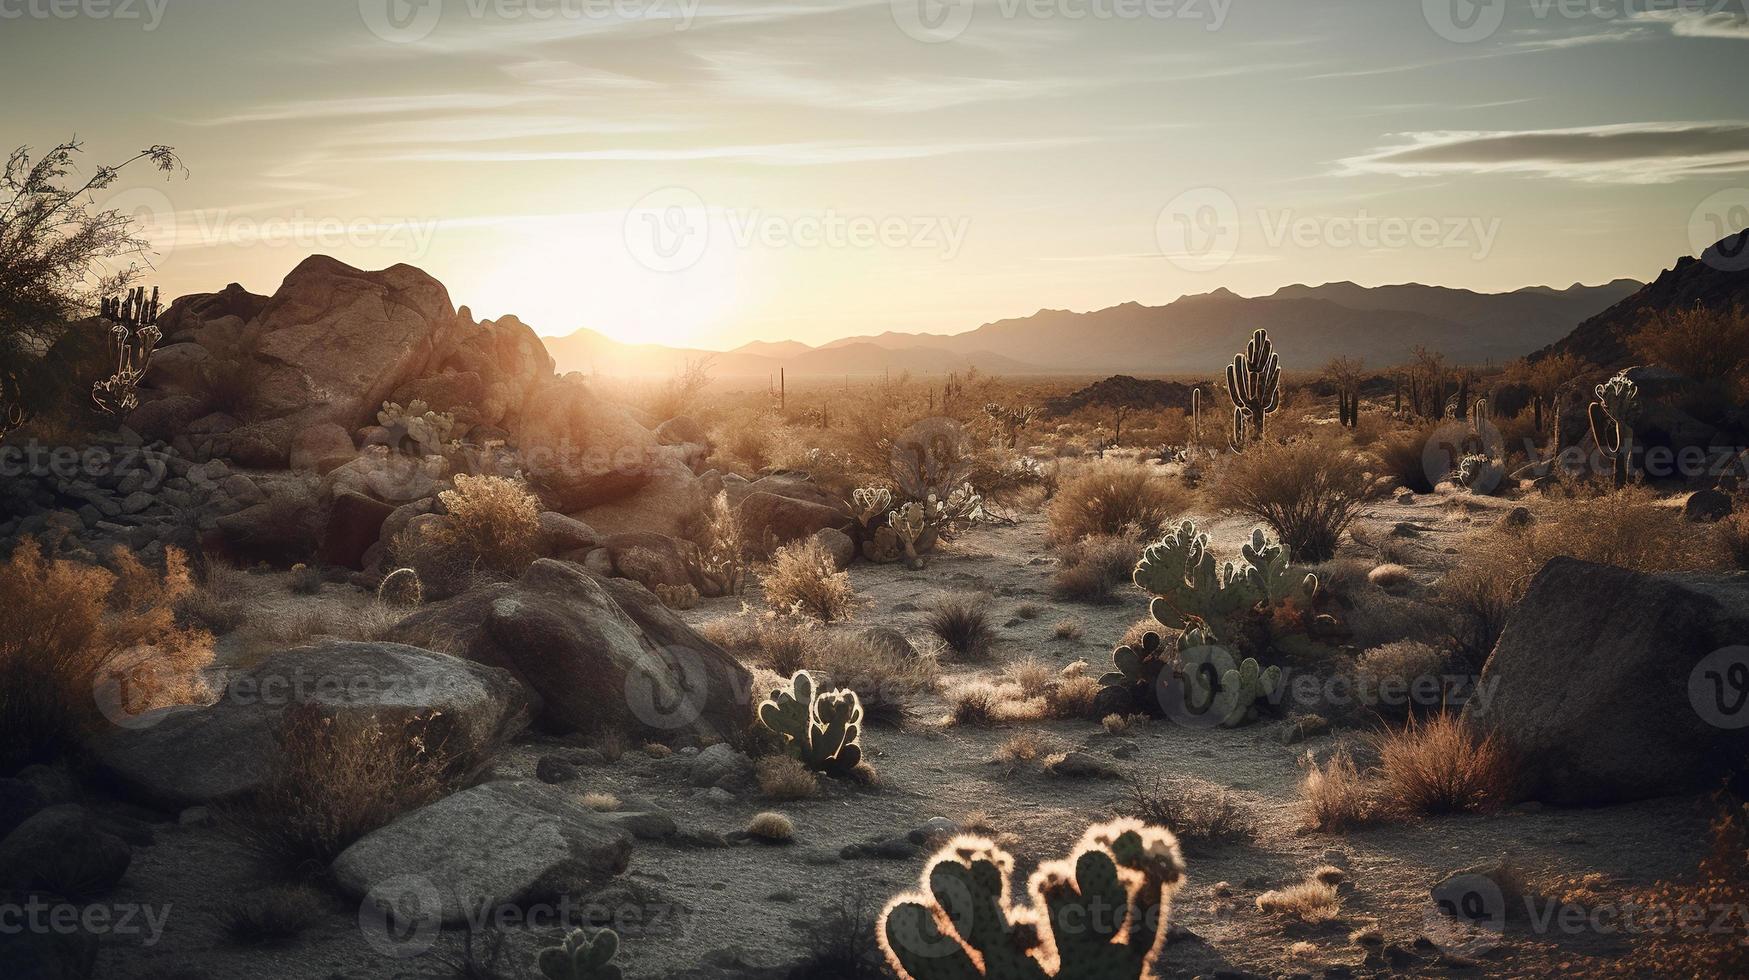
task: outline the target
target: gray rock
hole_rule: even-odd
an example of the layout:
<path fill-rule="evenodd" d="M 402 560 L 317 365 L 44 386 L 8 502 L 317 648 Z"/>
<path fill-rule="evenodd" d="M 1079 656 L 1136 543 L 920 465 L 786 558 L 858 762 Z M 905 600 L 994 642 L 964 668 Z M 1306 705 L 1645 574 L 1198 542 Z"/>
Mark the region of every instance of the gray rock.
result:
<path fill-rule="evenodd" d="M 89 811 L 73 803 L 46 808 L 31 816 L 0 841 L 0 887 L 11 887 L 26 891 L 44 891 L 67 899 L 80 900 L 98 898 L 116 885 L 131 864 L 132 848 L 122 839 L 106 831 Z"/>
<path fill-rule="evenodd" d="M 679 830 L 672 816 L 663 811 L 650 809 L 616 811 L 602 815 L 608 823 L 621 828 L 640 840 L 664 840 L 674 837 Z"/>
<path fill-rule="evenodd" d="M 535 772 L 537 779 L 546 784 L 558 784 L 573 781 L 579 778 L 581 774 L 578 768 L 567 759 L 556 756 L 542 756 L 536 763 Z"/>
<path fill-rule="evenodd" d="M 750 757 L 736 750 L 726 743 L 716 743 L 702 750 L 691 762 L 688 778 L 691 785 L 697 787 L 722 786 L 726 788 L 732 788 L 745 782 L 752 777 L 754 765 Z"/>
<path fill-rule="evenodd" d="M 1690 521 L 1707 523 L 1716 522 L 1731 515 L 1733 511 L 1733 501 L 1730 495 L 1719 489 L 1703 489 L 1690 494 L 1684 503 L 1683 512 L 1686 519 Z"/>
<path fill-rule="evenodd" d="M 602 537 L 596 530 L 581 520 L 550 511 L 539 514 L 543 553 L 550 557 L 560 556 L 576 550 L 593 548 L 601 542 Z"/>
<path fill-rule="evenodd" d="M 563 791 L 536 782 L 491 782 L 459 792 L 408 814 L 352 844 L 330 866 L 337 885 L 351 897 L 367 902 L 395 902 L 411 890 L 437 896 L 444 925 L 459 925 L 482 912 L 548 900 L 562 894 L 584 893 L 627 868 L 633 837 Z"/>
<path fill-rule="evenodd" d="M 527 696 L 506 672 L 446 655 L 396 644 L 327 641 L 274 654 L 232 678 L 224 694 L 211 706 L 182 707 L 131 717 L 117 713 L 121 726 L 94 740 L 92 748 L 98 767 L 143 801 L 173 809 L 230 801 L 262 787 L 277 765 L 282 715 L 293 704 L 315 704 L 336 716 L 368 712 L 381 724 L 392 725 L 437 712 L 452 750 L 467 757 L 483 756 L 525 726 L 528 716 Z"/>
<path fill-rule="evenodd" d="M 1048 767 L 1047 771 L 1056 776 L 1071 778 L 1114 778 L 1118 775 L 1113 768 L 1092 754 L 1084 751 L 1072 751 Z"/>
<path fill-rule="evenodd" d="M 815 532 L 811 537 L 832 557 L 835 567 L 841 570 L 849 567 L 856 555 L 855 545 L 849 535 L 834 527 L 825 527 Z"/>

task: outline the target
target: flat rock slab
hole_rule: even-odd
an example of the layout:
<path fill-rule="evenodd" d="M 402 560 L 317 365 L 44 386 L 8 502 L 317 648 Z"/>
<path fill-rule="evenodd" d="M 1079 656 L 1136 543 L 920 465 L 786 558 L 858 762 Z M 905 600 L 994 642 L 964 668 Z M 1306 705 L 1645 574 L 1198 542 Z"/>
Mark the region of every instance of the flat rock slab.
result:
<path fill-rule="evenodd" d="M 469 755 L 485 752 L 523 728 L 528 718 L 528 696 L 507 672 L 455 657 L 393 643 L 322 642 L 273 654 L 253 668 L 232 678 L 219 700 L 210 706 L 178 708 L 119 721 L 120 726 L 93 741 L 92 749 L 98 765 L 132 795 L 148 803 L 173 810 L 235 800 L 261 788 L 277 766 L 280 751 L 278 736 L 286 709 L 311 703 L 336 716 L 367 712 L 386 725 L 434 714 L 451 751 Z"/>
<path fill-rule="evenodd" d="M 352 897 L 405 908 L 407 895 L 421 896 L 420 908 L 433 897 L 439 900 L 443 925 L 458 925 L 506 906 L 520 907 L 566 895 L 583 895 L 626 868 L 633 845 L 630 832 L 584 806 L 576 796 L 558 787 L 530 781 L 491 782 L 463 791 L 408 814 L 358 841 L 335 858 L 331 869 L 339 886 Z"/>

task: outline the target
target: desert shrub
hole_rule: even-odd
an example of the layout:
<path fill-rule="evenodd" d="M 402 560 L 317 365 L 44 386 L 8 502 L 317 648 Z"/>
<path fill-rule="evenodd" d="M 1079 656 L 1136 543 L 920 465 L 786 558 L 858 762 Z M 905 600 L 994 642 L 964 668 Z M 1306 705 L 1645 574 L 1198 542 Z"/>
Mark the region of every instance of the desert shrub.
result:
<path fill-rule="evenodd" d="M 538 556 L 540 501 L 518 480 L 499 477 L 457 474 L 454 488 L 438 494 L 448 514 L 398 535 L 392 547 L 398 564 L 414 569 L 429 591 L 438 596 L 454 594 L 480 573 L 514 577 Z"/>
<path fill-rule="evenodd" d="M 1132 777 L 1128 783 L 1128 798 L 1118 806 L 1121 815 L 1134 817 L 1150 824 L 1171 828 L 1187 848 L 1244 841 L 1254 837 L 1257 830 L 1256 814 L 1227 789 L 1199 780 L 1184 778 L 1156 777 L 1148 781 Z"/>
<path fill-rule="evenodd" d="M 1340 903 L 1335 885 L 1316 877 L 1310 877 L 1304 881 L 1284 888 L 1266 891 L 1256 898 L 1256 909 L 1266 914 L 1285 915 L 1303 923 L 1314 924 L 1328 922 L 1336 918 Z"/>
<path fill-rule="evenodd" d="M 1097 678 L 1086 674 L 1072 676 L 1060 676 L 1043 693 L 1046 714 L 1053 718 L 1066 719 L 1089 718 L 1093 716 L 1093 704 L 1102 688 Z"/>
<path fill-rule="evenodd" d="M 760 759 L 757 765 L 757 780 L 762 793 L 766 798 L 778 801 L 788 801 L 811 798 L 818 794 L 820 786 L 818 776 L 799 760 L 790 755 L 770 755 Z"/>
<path fill-rule="evenodd" d="M 807 615 L 826 623 L 848 618 L 859 604 L 851 585 L 848 573 L 838 569 L 831 555 L 818 540 L 811 537 L 777 549 L 765 569 L 762 578 L 768 602 L 777 612 Z"/>
<path fill-rule="evenodd" d="M 308 886 L 295 884 L 270 886 L 238 897 L 225 905 L 222 918 L 226 933 L 237 942 L 250 945 L 265 945 L 289 942 L 317 923 L 325 914 L 327 904 L 320 892 Z"/>
<path fill-rule="evenodd" d="M 282 721 L 280 759 L 259 795 L 230 814 L 230 824 L 244 843 L 264 858 L 291 869 L 323 867 L 349 845 L 406 812 L 435 801 L 463 781 L 479 761 L 451 757 L 441 718 L 433 713 L 413 717 L 399 724 L 374 717 L 332 717 L 312 703 L 288 708 Z"/>
<path fill-rule="evenodd" d="M 737 464 L 736 469 L 742 473 L 755 476 L 772 465 L 774 445 L 773 426 L 768 424 L 738 424 L 722 427 L 715 435 L 719 448 L 719 456 L 726 454 L 730 460 Z"/>
<path fill-rule="evenodd" d="M 1223 511 L 1256 519 L 1274 530 L 1294 561 L 1310 563 L 1332 559 L 1343 533 L 1357 517 L 1372 484 L 1360 457 L 1335 437 L 1320 437 L 1283 444 L 1256 444 L 1224 461 L 1211 485 L 1211 496 Z"/>
<path fill-rule="evenodd" d="M 1116 601 L 1115 588 L 1130 583 L 1140 549 L 1134 541 L 1120 536 L 1101 535 L 1082 538 L 1059 548 L 1059 567 L 1052 578 L 1052 593 L 1060 599 L 1100 604 Z"/>
<path fill-rule="evenodd" d="M 1697 382 L 1719 384 L 1732 391 L 1749 377 L 1749 311 L 1740 305 L 1730 311 L 1710 310 L 1697 304 L 1690 307 L 1658 311 L 1649 316 L 1629 342 L 1636 358 L 1669 368 Z"/>
<path fill-rule="evenodd" d="M 696 607 L 700 599 L 699 591 L 689 583 L 677 586 L 659 583 L 654 586 L 653 592 L 666 608 L 683 611 Z"/>
<path fill-rule="evenodd" d="M 1733 567 L 1740 570 L 1749 570 L 1749 511 L 1737 510 L 1718 522 L 1716 526 L 1720 542 Z"/>
<path fill-rule="evenodd" d="M 1071 618 L 1065 618 L 1052 625 L 1052 637 L 1059 640 L 1078 641 L 1084 636 L 1084 628 L 1079 620 Z"/>
<path fill-rule="evenodd" d="M 167 548 L 165 571 L 161 576 L 121 549 L 110 558 L 115 570 L 44 556 L 40 546 L 29 538 L 20 541 L 0 571 L 0 773 L 53 755 L 76 743 L 81 735 L 103 723 L 98 698 L 115 701 L 102 707 L 135 716 L 156 707 L 205 702 L 212 696 L 200 676 L 213 657 L 213 638 L 206 630 L 178 625 L 175 607 L 195 590 L 183 555 Z"/>
<path fill-rule="evenodd" d="M 768 811 L 756 814 L 750 820 L 746 828 L 746 832 L 750 838 L 763 843 L 774 844 L 787 844 L 794 840 L 795 829 L 792 821 L 782 814 Z"/>
<path fill-rule="evenodd" d="M 1060 478 L 1059 486 L 1048 508 L 1049 538 L 1054 545 L 1065 545 L 1090 535 L 1158 536 L 1171 521 L 1191 507 L 1194 495 L 1178 479 L 1164 475 L 1160 470 L 1128 461 L 1102 461 L 1085 465 Z"/>
<path fill-rule="evenodd" d="M 847 688 L 856 692 L 868 722 L 896 724 L 908 717 L 915 702 L 938 688 L 940 669 L 934 656 L 910 656 L 889 645 L 858 638 L 827 636 L 812 644 L 806 667 L 825 676 L 833 687 Z"/>
<path fill-rule="evenodd" d="M 1383 474 L 1395 481 L 1397 485 L 1418 493 L 1431 493 L 1434 488 L 1427 471 L 1424 455 L 1433 431 L 1431 427 L 1392 431 L 1378 439 L 1370 448 L 1378 460 Z"/>
<path fill-rule="evenodd" d="M 1409 640 L 1404 640 L 1369 649 L 1358 658 L 1355 668 L 1357 687 L 1363 701 L 1382 713 L 1399 716 L 1409 712 L 1408 694 L 1412 688 L 1425 684 L 1428 678 L 1443 678 L 1447 658 L 1442 652 L 1425 643 Z"/>
<path fill-rule="evenodd" d="M 320 568 L 300 563 L 292 566 L 288 579 L 288 587 L 293 594 L 307 596 L 320 594 L 324 579 Z"/>
<path fill-rule="evenodd" d="M 810 620 L 744 612 L 740 615 L 717 618 L 704 624 L 700 632 L 709 640 L 755 665 L 786 677 L 815 664 L 820 637 L 818 624 Z"/>
<path fill-rule="evenodd" d="M 1033 620 L 1038 618 L 1044 611 L 1043 607 L 1035 603 L 1028 602 L 1023 603 L 1016 607 L 1015 611 L 1015 615 L 1019 618 L 1026 620 Z"/>
<path fill-rule="evenodd" d="M 1386 798 L 1394 810 L 1403 815 L 1414 816 L 1460 812 L 1483 812 L 1497 809 L 1509 801 L 1514 769 L 1504 744 L 1495 734 L 1477 732 L 1465 716 L 1444 712 L 1425 721 L 1411 720 L 1403 729 L 1378 739 L 1379 767 Z"/>
<path fill-rule="evenodd" d="M 998 761 L 1010 764 L 1032 762 L 1048 755 L 1057 750 L 1054 741 L 1043 733 L 1033 729 L 1024 729 L 1009 736 L 995 751 L 994 758 Z"/>
<path fill-rule="evenodd" d="M 1347 750 L 1337 751 L 1322 767 L 1311 761 L 1300 785 L 1300 790 L 1304 824 L 1307 828 L 1329 833 L 1339 833 L 1365 824 L 1374 818 L 1373 789 L 1368 786 Z"/>
<path fill-rule="evenodd" d="M 829 903 L 822 918 L 805 926 L 807 958 L 789 969 L 785 980 L 885 980 L 891 976 L 884 953 L 877 939 L 881 909 L 879 902 L 864 888 L 846 886 L 835 902 Z"/>
<path fill-rule="evenodd" d="M 962 657 L 979 658 L 988 654 L 997 634 L 987 611 L 988 601 L 986 597 L 970 594 L 946 596 L 932 604 L 925 616 L 925 626 L 949 648 Z"/>
<path fill-rule="evenodd" d="M 1046 707 L 1042 698 L 1028 699 L 1019 687 L 1011 683 L 997 684 L 982 680 L 972 680 L 953 687 L 945 694 L 949 707 L 947 722 L 954 725 L 983 727 L 1012 722 L 1041 720 Z"/>

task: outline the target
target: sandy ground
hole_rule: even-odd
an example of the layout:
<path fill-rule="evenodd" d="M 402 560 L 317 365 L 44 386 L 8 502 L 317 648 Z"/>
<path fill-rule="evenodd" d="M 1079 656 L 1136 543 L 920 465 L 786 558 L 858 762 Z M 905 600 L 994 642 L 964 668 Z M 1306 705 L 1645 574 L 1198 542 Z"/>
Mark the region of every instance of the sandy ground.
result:
<path fill-rule="evenodd" d="M 1255 811 L 1256 839 L 1189 852 L 1190 880 L 1171 912 L 1173 924 L 1188 931 L 1170 944 L 1162 973 L 1167 976 L 1216 976 L 1221 970 L 1273 975 L 1379 972 L 1362 966 L 1363 950 L 1347 941 L 1351 929 L 1377 923 L 1388 941 L 1408 948 L 1434 922 L 1429 887 L 1451 873 L 1510 855 L 1533 886 L 1600 872 L 1606 892 L 1692 871 L 1704 847 L 1705 810 L 1698 799 L 1668 799 L 1603 810 L 1516 809 L 1494 816 L 1449 817 L 1330 835 L 1301 831 L 1296 792 L 1303 753 L 1327 754 L 1353 730 L 1283 746 L 1268 722 L 1233 730 L 1196 730 L 1161 721 L 1116 737 L 1088 721 L 1037 723 L 1061 749 L 1085 749 L 1129 777 L 1181 776 L 1228 788 Z M 654 760 L 636 750 L 564 787 L 652 801 L 673 815 L 684 831 L 732 832 L 761 810 L 777 809 L 794 819 L 798 837 L 792 846 L 703 848 L 640 841 L 625 879 L 644 924 L 622 919 L 623 963 L 633 978 L 674 977 L 703 963 L 751 963 L 755 970 L 704 975 L 778 976 L 809 947 L 806 925 L 858 890 L 871 905 L 914 884 L 924 858 L 843 860 L 844 845 L 900 836 L 931 818 L 980 813 L 1012 840 L 1023 873 L 1070 848 L 1088 823 L 1111 816 L 1129 793 L 1122 779 L 1069 780 L 992 761 L 993 752 L 1014 730 L 945 728 L 938 701 L 924 704 L 904 730 L 876 727 L 864 737 L 881 777 L 875 788 L 833 787 L 819 799 L 773 805 L 751 792 L 719 802 L 686 785 L 681 760 Z M 332 916 L 288 946 L 265 951 L 237 946 L 223 936 L 217 918 L 237 895 L 261 884 L 258 876 L 219 829 L 162 824 L 109 902 L 169 905 L 168 928 L 155 946 L 119 937 L 106 948 L 99 976 L 240 978 L 445 977 L 462 938 L 447 932 L 432 954 L 402 962 L 367 945 L 352 905 L 335 898 Z M 949 590 L 989 592 L 1002 639 L 988 662 L 947 667 L 947 682 L 1001 671 L 1003 664 L 1030 655 L 1060 664 L 1084 657 L 1101 670 L 1117 637 L 1144 611 L 1139 594 L 1109 607 L 1053 600 L 1042 519 L 1029 515 L 1014 525 L 976 528 L 920 571 L 857 565 L 850 575 L 869 604 L 845 630 L 880 624 L 921 636 L 923 608 Z M 1475 967 L 1441 962 L 1425 948 L 1402 973 L 1529 977 L 1595 971 L 1626 948 L 1620 933 L 1535 929 L 1511 920 L 1502 936 L 1485 937 Z M 1466 529 L 1500 514 L 1496 501 L 1471 508 L 1426 497 L 1371 506 L 1362 521 L 1364 537 L 1379 541 L 1401 520 L 1427 529 L 1404 544 L 1417 578 L 1433 579 Z M 1339 917 L 1323 926 L 1289 926 L 1254 909 L 1257 893 L 1299 880 L 1321 862 L 1346 869 Z M 565 745 L 530 737 L 501 758 L 497 775 L 532 778 L 536 759 Z M 527 970 L 536 948 L 557 940 L 557 926 L 511 932 L 506 957 Z M 695 624 L 739 610 L 739 600 L 709 600 L 686 614 Z M 1249 528 L 1229 520 L 1212 524 L 1218 546 L 1231 552 Z M 1055 639 L 1052 625 L 1067 617 L 1082 622 L 1083 640 Z M 1023 602 L 1043 608 L 1033 619 L 1016 614 Z M 1288 952 L 1297 941 L 1313 944 L 1316 953 Z M 1111 752 L 1126 742 L 1137 750 L 1121 759 Z"/>

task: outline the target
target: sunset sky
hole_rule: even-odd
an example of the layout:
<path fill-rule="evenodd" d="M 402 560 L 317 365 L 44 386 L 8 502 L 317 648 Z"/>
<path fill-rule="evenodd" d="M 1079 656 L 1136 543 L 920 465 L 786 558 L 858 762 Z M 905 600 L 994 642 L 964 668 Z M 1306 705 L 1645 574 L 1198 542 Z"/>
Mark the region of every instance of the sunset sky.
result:
<path fill-rule="evenodd" d="M 159 252 L 154 280 L 176 295 L 236 282 L 265 293 L 311 251 L 370 269 L 405 261 L 428 270 L 479 317 L 515 313 L 547 335 L 588 327 L 621 339 L 726 348 L 756 339 L 816 342 L 885 330 L 955 332 L 1045 308 L 1094 309 L 1133 300 L 1154 304 L 1221 287 L 1252 295 L 1289 283 L 1418 281 L 1487 290 L 1647 277 L 1749 218 L 1748 18 L 1741 0 L 1708 3 L 1394 0 L 391 0 L 0 0 L 0 60 L 8 143 L 45 147 L 77 133 L 94 165 L 158 142 L 176 146 L 191 174 L 167 182 L 141 168 L 116 187 L 118 205 L 142 211 Z"/>

